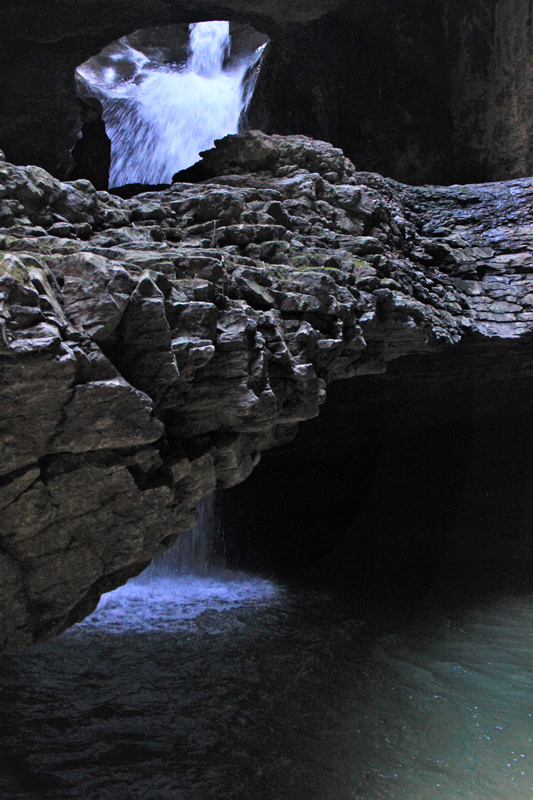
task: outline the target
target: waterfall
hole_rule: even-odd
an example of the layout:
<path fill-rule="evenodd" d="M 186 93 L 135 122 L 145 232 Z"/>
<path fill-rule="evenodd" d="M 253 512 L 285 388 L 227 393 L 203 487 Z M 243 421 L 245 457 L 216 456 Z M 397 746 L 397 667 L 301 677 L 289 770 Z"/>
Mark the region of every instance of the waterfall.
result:
<path fill-rule="evenodd" d="M 175 546 L 154 560 L 144 572 L 117 589 L 103 595 L 96 611 L 79 626 L 117 634 L 133 630 L 181 630 L 203 615 L 211 615 L 237 607 L 276 601 L 280 594 L 278 587 L 268 580 L 227 569 L 224 563 L 223 538 L 217 499 L 217 494 L 213 493 L 199 502 L 197 507 L 199 515 L 197 526 L 188 531 L 182 532 Z"/>
<path fill-rule="evenodd" d="M 227 21 L 211 21 L 189 25 L 189 43 L 185 62 L 168 62 L 137 50 L 127 38 L 120 41 L 116 54 L 108 58 L 106 69 L 95 70 L 90 61 L 78 68 L 76 76 L 84 91 L 98 97 L 102 101 L 107 132 L 112 142 L 112 158 L 110 174 L 110 187 L 134 183 L 154 184 L 171 182 L 173 174 L 197 162 L 201 151 L 212 148 L 215 140 L 238 132 L 241 119 L 251 98 L 265 44 L 230 59 L 231 45 L 230 27 Z M 126 62 L 129 70 L 123 70 Z"/>
<path fill-rule="evenodd" d="M 178 541 L 173 547 L 155 559 L 145 571 L 134 580 L 139 583 L 150 583 L 161 578 L 175 578 L 194 575 L 200 577 L 206 577 L 222 571 L 224 567 L 223 536 L 217 509 L 217 498 L 215 492 L 203 498 L 197 505 L 198 515 L 198 522 L 195 527 L 180 534 Z"/>

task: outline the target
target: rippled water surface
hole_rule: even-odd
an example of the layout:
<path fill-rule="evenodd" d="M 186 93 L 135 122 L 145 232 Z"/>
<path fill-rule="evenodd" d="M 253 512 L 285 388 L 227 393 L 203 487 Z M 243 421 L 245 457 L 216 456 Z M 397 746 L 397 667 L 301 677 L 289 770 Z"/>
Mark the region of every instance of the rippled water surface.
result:
<path fill-rule="evenodd" d="M 156 581 L 150 585 L 134 584 L 105 597 L 95 615 L 54 641 L 0 661 L 0 711 L 2 723 L 1 798 L 43 798 L 177 800 L 458 800 L 530 800 L 533 796 L 533 596 L 508 597 L 474 603 L 458 613 L 421 608 L 409 623 L 380 627 L 338 606 L 329 595 L 285 589 L 259 579 L 228 573 L 223 576 Z"/>

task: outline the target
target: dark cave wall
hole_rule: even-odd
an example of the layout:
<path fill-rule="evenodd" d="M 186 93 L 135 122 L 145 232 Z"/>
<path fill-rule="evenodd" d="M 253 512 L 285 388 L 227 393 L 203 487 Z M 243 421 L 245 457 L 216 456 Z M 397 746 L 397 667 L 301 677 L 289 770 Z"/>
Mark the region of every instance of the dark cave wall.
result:
<path fill-rule="evenodd" d="M 452 120 L 450 90 L 451 52 L 445 36 L 445 22 L 433 3 L 406 0 L 395 4 L 351 3 L 342 10 L 310 24 L 279 31 L 272 40 L 249 116 L 251 125 L 272 133 L 301 133 L 331 142 L 342 148 L 359 170 L 375 171 L 407 183 L 449 183 L 452 173 Z"/>
<path fill-rule="evenodd" d="M 533 427 L 531 423 L 533 378 L 529 370 L 519 370 L 520 357 L 502 348 L 507 367 L 464 349 L 459 375 L 445 354 L 429 365 L 424 358 L 402 360 L 389 366 L 389 374 L 333 384 L 319 418 L 304 423 L 295 441 L 263 454 L 262 461 L 247 482 L 221 493 L 222 517 L 230 563 L 259 573 L 334 588 L 355 598 L 376 590 L 390 596 L 391 587 L 426 587 L 440 576 L 464 574 L 468 582 L 489 571 L 493 583 L 519 572 L 530 583 L 533 509 L 530 487 L 533 474 Z"/>
<path fill-rule="evenodd" d="M 34 162 L 63 178 L 78 124 L 73 75 L 76 66 L 112 41 L 138 28 L 222 17 L 246 22 L 271 36 L 272 43 L 249 116 L 250 125 L 274 133 L 302 133 L 340 145 L 360 170 L 375 171 L 408 183 L 444 183 L 497 180 L 532 174 L 531 142 L 533 119 L 533 49 L 530 0 L 401 0 L 376 2 L 364 0 L 339 5 L 339 0 L 279 4 L 232 0 L 217 5 L 207 2 L 134 1 L 112 0 L 106 3 L 68 0 L 60 6 L 39 0 L 7 0 L 0 10 L 0 83 L 3 103 L 0 118 L 0 143 L 11 162 Z"/>
<path fill-rule="evenodd" d="M 23 42 L 14 38 L 0 44 L 2 51 L 0 58 L 0 100 L 2 111 L 0 118 L 0 146 L 12 163 L 25 165 L 29 163 L 43 167 L 52 174 L 64 178 L 70 162 L 69 156 L 81 124 L 76 99 L 74 76 L 80 53 L 92 54 L 90 42 L 78 41 L 74 47 L 72 41 L 67 49 L 64 43 Z"/>
<path fill-rule="evenodd" d="M 281 32 L 274 38 L 250 113 L 251 124 L 269 132 L 300 133 L 327 140 L 344 149 L 360 170 L 374 171 L 407 183 L 460 183 L 493 181 L 531 175 L 533 168 L 531 148 L 533 117 L 533 47 L 530 0 L 471 0 L 466 4 L 453 0 L 399 0 L 393 3 L 350 3 L 320 20 Z"/>
<path fill-rule="evenodd" d="M 469 182 L 505 179 L 533 174 L 533 48 L 532 5 L 530 0 L 500 0 L 494 4 L 478 0 L 449 13 L 450 32 L 453 37 L 456 54 L 451 72 L 451 96 L 454 121 L 453 141 L 457 172 L 461 179 Z"/>

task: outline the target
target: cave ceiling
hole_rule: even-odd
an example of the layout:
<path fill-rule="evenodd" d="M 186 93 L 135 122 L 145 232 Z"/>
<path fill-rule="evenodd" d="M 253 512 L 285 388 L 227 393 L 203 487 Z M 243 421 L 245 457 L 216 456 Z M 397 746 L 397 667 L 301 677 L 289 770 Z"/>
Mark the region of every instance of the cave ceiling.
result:
<path fill-rule="evenodd" d="M 7 2 L 3 4 L 1 16 L 10 33 L 23 41 L 56 42 L 80 36 L 103 36 L 105 45 L 110 38 L 116 38 L 139 28 L 183 22 L 190 22 L 220 18 L 225 19 L 244 18 L 248 20 L 261 21 L 264 25 L 283 24 L 294 22 L 304 23 L 317 19 L 341 5 L 342 0 L 244 0 L 228 0 L 218 3 L 207 0 L 108 0 L 81 0 L 68 0 L 51 4 L 45 0 L 22 0 L 22 2 Z"/>

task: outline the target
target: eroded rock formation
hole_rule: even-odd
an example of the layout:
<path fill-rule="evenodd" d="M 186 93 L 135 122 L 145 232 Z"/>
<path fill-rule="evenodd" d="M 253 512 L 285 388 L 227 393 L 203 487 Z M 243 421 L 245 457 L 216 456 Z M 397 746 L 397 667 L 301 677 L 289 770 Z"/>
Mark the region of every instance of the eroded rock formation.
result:
<path fill-rule="evenodd" d="M 293 438 L 299 422 L 316 416 L 331 381 L 385 373 L 388 363 L 402 356 L 459 350 L 464 343 L 483 351 L 504 340 L 523 348 L 533 329 L 533 233 L 529 222 L 533 184 L 529 178 L 508 183 L 457 187 L 408 187 L 369 173 L 357 173 L 342 152 L 323 142 L 253 133 L 227 138 L 204 156 L 204 167 L 214 176 L 197 185 L 179 183 L 164 192 L 140 195 L 128 201 L 95 189 L 86 181 L 61 183 L 39 168 L 0 164 L 0 365 L 0 507 L 1 647 L 10 649 L 54 636 L 93 610 L 101 594 L 142 570 L 149 560 L 175 541 L 179 531 L 194 525 L 196 501 L 217 487 L 231 487 L 249 476 L 264 450 Z"/>

